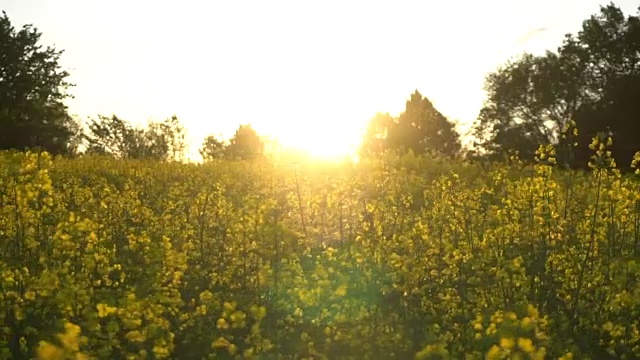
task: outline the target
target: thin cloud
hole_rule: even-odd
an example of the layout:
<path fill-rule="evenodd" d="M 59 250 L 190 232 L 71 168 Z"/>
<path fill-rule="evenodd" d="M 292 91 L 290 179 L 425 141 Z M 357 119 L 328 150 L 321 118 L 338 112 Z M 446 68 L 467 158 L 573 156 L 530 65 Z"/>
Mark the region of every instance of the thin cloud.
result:
<path fill-rule="evenodd" d="M 550 30 L 550 28 L 546 27 L 541 27 L 532 30 L 526 33 L 516 40 L 516 45 L 521 45 L 525 44 L 530 41 L 533 37 L 543 32 Z"/>

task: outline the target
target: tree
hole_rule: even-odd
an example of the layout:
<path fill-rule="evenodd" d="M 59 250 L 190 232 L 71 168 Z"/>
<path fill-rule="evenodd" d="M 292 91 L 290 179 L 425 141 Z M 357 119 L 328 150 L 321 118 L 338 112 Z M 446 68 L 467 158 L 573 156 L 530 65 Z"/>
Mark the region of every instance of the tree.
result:
<path fill-rule="evenodd" d="M 599 132 L 610 133 L 614 140 L 611 149 L 618 166 L 625 171 L 631 170 L 630 166 L 635 152 L 640 151 L 640 102 L 640 73 L 618 77 L 609 84 L 609 88 L 605 93 L 601 101 L 583 106 L 577 111 L 575 118 L 579 128 L 578 141 L 578 146 L 575 151 L 574 166 L 586 167 L 593 152 L 589 147 L 592 140 Z"/>
<path fill-rule="evenodd" d="M 255 130 L 249 125 L 240 125 L 231 139 L 229 144 L 226 149 L 226 156 L 231 159 L 240 159 L 244 160 L 249 159 L 254 159 L 262 156 L 264 149 L 264 144 L 262 140 Z"/>
<path fill-rule="evenodd" d="M 180 159 L 184 152 L 185 146 L 185 132 L 177 117 L 173 116 L 161 123 L 149 122 L 147 129 L 133 127 L 126 121 L 114 115 L 110 117 L 98 115 L 98 119 L 90 119 L 88 132 L 85 136 L 87 148 L 85 153 L 108 155 L 118 158 L 153 159 L 165 161 Z"/>
<path fill-rule="evenodd" d="M 63 101 L 71 96 L 65 91 L 73 85 L 66 81 L 69 73 L 60 69 L 59 60 L 62 52 L 50 47 L 43 48 L 39 43 L 42 34 L 38 30 L 30 25 L 26 25 L 17 32 L 4 10 L 0 19 L 0 149 L 14 149 L 39 148 L 55 154 L 69 153 L 68 141 L 74 134 L 74 124 Z"/>
<path fill-rule="evenodd" d="M 69 131 L 70 135 L 67 141 L 65 151 L 66 155 L 71 156 L 76 156 L 80 154 L 81 150 L 84 140 L 84 130 L 83 123 L 76 117 L 72 117 L 68 124 L 67 128 Z"/>
<path fill-rule="evenodd" d="M 389 113 L 378 113 L 370 120 L 360 148 L 360 156 L 364 158 L 377 156 L 384 153 L 388 147 L 387 143 L 388 131 L 395 120 Z"/>
<path fill-rule="evenodd" d="M 437 110 L 430 101 L 416 90 L 407 102 L 405 110 L 398 118 L 394 119 L 388 114 L 378 114 L 371 120 L 361 148 L 361 156 L 369 156 L 381 154 L 387 151 L 400 152 L 412 151 L 416 155 L 423 155 L 427 154 L 452 157 L 458 155 L 461 147 L 458 134 L 455 129 L 455 125 Z"/>
<path fill-rule="evenodd" d="M 221 159 L 224 157 L 226 148 L 224 142 L 217 139 L 215 136 L 211 135 L 205 138 L 199 152 L 205 162 L 215 159 Z"/>
<path fill-rule="evenodd" d="M 588 144 L 598 132 L 611 131 L 615 140 L 614 154 L 620 166 L 628 166 L 633 152 L 640 149 L 640 138 L 631 135 L 638 126 L 638 118 L 631 110 L 635 104 L 632 98 L 639 96 L 637 82 L 640 75 L 640 21 L 638 16 L 625 17 L 619 8 L 611 4 L 600 8 L 600 13 L 591 17 L 583 22 L 582 29 L 576 36 L 568 34 L 556 52 L 548 51 L 542 56 L 527 54 L 506 64 L 487 76 L 485 86 L 488 97 L 473 128 L 479 150 L 490 156 L 498 156 L 509 151 L 518 151 L 523 159 L 532 159 L 536 148 L 541 144 L 564 145 L 559 133 L 570 121 L 575 121 L 580 134 L 576 156 L 571 165 L 584 167 L 589 156 Z"/>
<path fill-rule="evenodd" d="M 115 114 L 110 117 L 102 115 L 98 115 L 97 119 L 90 118 L 88 125 L 89 131 L 85 134 L 86 148 L 85 153 L 103 155 L 108 155 L 120 158 L 142 157 L 141 144 L 144 140 L 141 131 L 135 129 L 126 121 L 117 117 Z"/>
<path fill-rule="evenodd" d="M 475 137 L 481 141 L 476 142 L 487 153 L 498 155 L 509 150 L 517 151 L 525 158 L 533 158 L 539 144 L 547 144 L 552 138 L 552 127 L 557 127 L 568 119 L 568 115 L 573 109 L 568 107 L 574 102 L 563 102 L 559 89 L 551 88 L 555 83 L 550 78 L 561 76 L 562 71 L 556 71 L 559 66 L 557 57 L 552 55 L 547 59 L 537 58 L 531 55 L 525 54 L 519 61 L 507 64 L 488 76 L 485 83 L 485 89 L 490 96 L 480 112 L 479 119 L 475 126 Z"/>
<path fill-rule="evenodd" d="M 144 134 L 148 148 L 152 149 L 151 153 L 156 155 L 156 157 L 162 160 L 182 160 L 186 149 L 186 130 L 179 120 L 175 115 L 160 123 L 156 122 L 149 122 L 147 131 Z"/>

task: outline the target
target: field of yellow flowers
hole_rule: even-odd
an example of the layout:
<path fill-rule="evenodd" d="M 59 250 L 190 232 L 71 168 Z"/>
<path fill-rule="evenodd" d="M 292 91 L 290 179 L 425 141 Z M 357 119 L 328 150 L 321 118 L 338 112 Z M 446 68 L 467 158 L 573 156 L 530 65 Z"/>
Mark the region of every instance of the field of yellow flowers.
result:
<path fill-rule="evenodd" d="M 541 148 L 536 167 L 517 163 L 482 166 L 423 159 L 407 156 L 385 161 L 320 166 L 233 162 L 221 162 L 203 165 L 115 160 L 95 157 L 68 160 L 41 153 L 4 153 L 0 155 L 0 359 L 457 359 L 640 359 L 640 175 L 620 175 L 608 155 L 605 141 L 595 140 L 592 172 L 566 171 L 553 166 L 553 150 Z"/>

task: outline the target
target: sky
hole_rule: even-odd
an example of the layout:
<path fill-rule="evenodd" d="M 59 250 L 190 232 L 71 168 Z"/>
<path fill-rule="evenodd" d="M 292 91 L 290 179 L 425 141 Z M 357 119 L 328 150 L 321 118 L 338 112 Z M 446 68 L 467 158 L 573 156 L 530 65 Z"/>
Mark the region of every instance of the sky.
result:
<path fill-rule="evenodd" d="M 115 114 L 135 124 L 145 124 L 149 119 L 160 121 L 175 114 L 188 128 L 193 155 L 207 134 L 230 137 L 240 124 L 250 124 L 261 134 L 278 138 L 283 145 L 301 148 L 319 155 L 339 155 L 357 146 L 364 128 L 376 112 L 401 113 L 411 93 L 416 90 L 430 99 L 438 110 L 451 119 L 460 122 L 460 131 L 465 132 L 476 117 L 484 99 L 483 85 L 485 76 L 509 59 L 523 52 L 541 53 L 546 49 L 556 50 L 566 33 L 580 31 L 581 22 L 609 2 L 591 0 L 379 1 L 233 0 L 130 1 L 64 0 L 0 0 L 0 7 L 16 27 L 31 23 L 42 32 L 42 43 L 64 50 L 60 64 L 71 73 L 69 80 L 77 85 L 70 92 L 76 97 L 68 102 L 70 111 L 84 120 L 90 116 Z M 616 4 L 628 15 L 637 13 L 638 1 L 618 0 Z"/>

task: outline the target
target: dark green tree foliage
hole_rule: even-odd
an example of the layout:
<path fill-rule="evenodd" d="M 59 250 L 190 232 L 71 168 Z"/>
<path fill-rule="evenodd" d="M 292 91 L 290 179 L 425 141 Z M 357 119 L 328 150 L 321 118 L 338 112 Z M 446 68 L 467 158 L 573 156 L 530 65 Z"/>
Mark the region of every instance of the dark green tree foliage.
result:
<path fill-rule="evenodd" d="M 50 47 L 43 48 L 39 43 L 42 34 L 29 24 L 16 31 L 4 10 L 0 19 L 0 149 L 14 149 L 39 148 L 55 154 L 68 153 L 72 150 L 67 146 L 69 139 L 73 136 L 74 124 L 63 101 L 71 96 L 65 92 L 72 85 L 65 80 L 70 75 L 61 69 L 59 62 L 60 56 L 63 52 Z"/>
<path fill-rule="evenodd" d="M 576 121 L 580 130 L 578 137 L 578 147 L 575 152 L 574 166 L 584 167 L 590 159 L 591 151 L 589 145 L 593 138 L 600 132 L 611 133 L 613 137 L 612 153 L 619 167 L 624 170 L 629 170 L 635 152 L 640 151 L 640 75 L 633 74 L 625 77 L 620 77 L 611 82 L 602 101 L 592 104 L 588 104 L 580 108 L 575 117 Z"/>
<path fill-rule="evenodd" d="M 371 120 L 361 148 L 361 155 L 366 157 L 392 151 L 390 152 L 402 153 L 410 151 L 417 155 L 457 156 L 461 147 L 458 134 L 455 129 L 455 125 L 437 110 L 430 101 L 416 90 L 406 104 L 405 110 L 397 119 L 393 119 L 389 114 L 378 114 Z"/>
<path fill-rule="evenodd" d="M 552 54 L 548 54 L 549 58 L 538 58 L 531 55 L 525 54 L 519 61 L 507 64 L 487 77 L 485 89 L 489 96 L 480 112 L 479 121 L 476 125 L 475 134 L 484 150 L 493 154 L 499 154 L 508 150 L 518 151 L 523 158 L 533 158 L 539 144 L 546 144 L 551 141 L 553 127 L 561 123 L 550 120 L 565 116 L 571 112 L 570 105 L 563 101 L 563 96 L 555 96 L 560 90 L 553 87 L 561 73 L 556 69 L 558 65 L 557 58 Z"/>
<path fill-rule="evenodd" d="M 255 159 L 262 156 L 264 151 L 264 142 L 255 130 L 249 125 L 240 125 L 233 136 L 230 140 L 229 145 L 226 147 L 225 156 L 231 159 L 240 159 L 244 160 L 251 159 Z"/>
<path fill-rule="evenodd" d="M 222 159 L 225 154 L 225 145 L 223 141 L 219 140 L 214 136 L 210 135 L 205 138 L 199 152 L 205 162 L 210 160 L 217 159 Z"/>
<path fill-rule="evenodd" d="M 151 122 L 147 128 L 135 128 L 130 124 L 114 115 L 110 117 L 98 115 L 98 119 L 90 119 L 88 132 L 85 136 L 86 146 L 86 153 L 93 154 L 109 155 L 119 158 L 169 160 L 176 160 L 181 158 L 185 149 L 185 130 L 175 115 L 161 123 Z"/>
<path fill-rule="evenodd" d="M 455 125 L 439 112 L 427 98 L 423 96 L 416 90 L 406 104 L 405 112 L 400 115 L 397 122 L 392 123 L 389 133 L 389 145 L 395 149 L 412 150 L 415 154 L 420 155 L 428 153 L 445 156 L 455 156 L 460 149 L 459 137 L 455 129 Z"/>
<path fill-rule="evenodd" d="M 556 52 L 547 51 L 543 56 L 525 55 L 488 75 L 485 85 L 488 97 L 474 128 L 478 149 L 489 157 L 498 157 L 510 151 L 518 151 L 523 159 L 532 159 L 539 144 L 564 144 L 559 134 L 571 119 L 579 130 L 578 145 L 573 158 L 566 161 L 574 166 L 586 166 L 590 153 L 588 145 L 598 132 L 611 132 L 614 137 L 613 154 L 621 168 L 628 167 L 633 153 L 640 149 L 639 121 L 636 109 L 640 93 L 639 79 L 640 73 L 640 21 L 637 15 L 626 18 L 619 8 L 611 4 L 600 8 L 600 12 L 583 22 L 582 29 L 577 35 L 568 34 Z"/>

